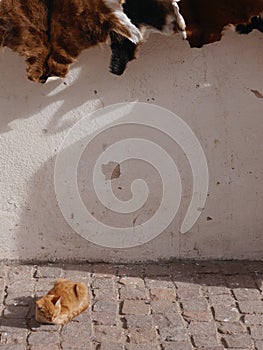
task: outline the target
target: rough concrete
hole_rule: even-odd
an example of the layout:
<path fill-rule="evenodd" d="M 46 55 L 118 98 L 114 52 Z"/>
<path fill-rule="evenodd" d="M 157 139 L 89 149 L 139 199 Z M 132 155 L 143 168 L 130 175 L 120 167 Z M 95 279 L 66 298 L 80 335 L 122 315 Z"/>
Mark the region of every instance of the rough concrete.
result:
<path fill-rule="evenodd" d="M 262 34 L 254 32 L 247 36 L 240 36 L 229 31 L 221 42 L 209 45 L 201 49 L 190 49 L 187 44 L 179 39 L 153 35 L 141 50 L 139 59 L 129 64 L 128 69 L 123 77 L 115 77 L 108 72 L 110 53 L 107 47 L 88 50 L 73 67 L 67 79 L 38 86 L 26 80 L 22 58 L 7 50 L 1 52 L 0 59 L 1 80 L 0 85 L 0 157 L 0 232 L 1 236 L 0 259 L 49 260 L 55 259 L 124 262 L 178 258 L 213 258 L 262 259 L 263 233 L 262 199 L 263 157 L 262 89 L 263 73 L 262 67 L 263 41 Z M 84 239 L 71 229 L 60 212 L 54 193 L 54 164 L 60 146 L 66 134 L 81 117 L 101 107 L 115 103 L 136 100 L 155 104 L 166 108 L 176 113 L 190 126 L 200 141 L 208 161 L 210 179 L 207 203 L 198 221 L 190 231 L 183 235 L 179 230 L 190 200 L 192 185 L 191 170 L 186 157 L 177 144 L 152 130 L 133 127 L 135 136 L 143 136 L 161 144 L 174 159 L 180 171 L 183 185 L 183 193 L 180 210 L 171 225 L 156 239 L 139 247 L 121 250 L 100 247 Z M 130 199 L 130 183 L 137 178 L 145 178 L 151 193 L 148 203 L 135 215 L 114 215 L 99 204 L 91 186 L 88 162 L 93 162 L 100 151 L 121 135 L 131 137 L 131 132 L 122 129 L 106 135 L 106 140 L 101 139 L 87 151 L 80 170 L 80 177 L 83 199 L 89 210 L 101 221 L 118 226 L 139 224 L 150 217 L 160 204 L 160 177 L 146 165 L 133 161 L 121 164 L 118 173 L 112 181 L 117 195 L 122 200 Z"/>
<path fill-rule="evenodd" d="M 80 265 L 0 265 L 0 309 L 1 313 L 0 330 L 0 349 L 21 350 L 53 349 L 96 350 L 207 350 L 263 350 L 263 302 L 262 298 L 263 278 L 263 270 L 262 263 L 254 262 L 178 262 L 173 264 L 127 265 L 84 264 Z M 86 283 L 90 292 L 90 308 L 64 326 L 46 325 L 37 323 L 34 318 L 34 301 L 49 290 L 55 279 L 62 276 L 69 279 Z"/>

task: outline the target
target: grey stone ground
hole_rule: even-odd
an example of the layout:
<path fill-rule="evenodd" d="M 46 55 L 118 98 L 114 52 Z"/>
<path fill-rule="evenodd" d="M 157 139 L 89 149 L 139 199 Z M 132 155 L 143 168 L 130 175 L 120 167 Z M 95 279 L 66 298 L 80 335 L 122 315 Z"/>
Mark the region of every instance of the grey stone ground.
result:
<path fill-rule="evenodd" d="M 99 264 L 67 265 L 14 265 L 0 264 L 0 311 L 2 315 L 0 326 L 0 350 L 23 350 L 28 349 L 37 350 L 56 349 L 113 350 L 221 350 L 228 349 L 237 350 L 246 349 L 263 350 L 263 303 L 262 299 L 263 281 L 263 263 L 255 262 L 178 262 L 171 264 L 141 265 L 122 266 Z M 65 326 L 41 325 L 34 320 L 34 300 L 44 294 L 52 287 L 54 280 L 59 277 L 63 277 L 77 281 L 84 281 L 90 288 L 91 305 L 89 309 Z"/>

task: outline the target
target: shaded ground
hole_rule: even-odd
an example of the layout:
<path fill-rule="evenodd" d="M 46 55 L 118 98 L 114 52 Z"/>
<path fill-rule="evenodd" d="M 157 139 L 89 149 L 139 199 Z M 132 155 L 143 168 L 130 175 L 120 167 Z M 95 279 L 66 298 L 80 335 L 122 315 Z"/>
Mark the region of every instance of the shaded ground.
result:
<path fill-rule="evenodd" d="M 79 265 L 11 265 L 4 264 L 0 265 L 0 311 L 2 315 L 0 326 L 0 350 L 12 349 L 17 350 L 27 349 L 38 350 L 50 349 L 101 350 L 202 350 L 247 349 L 263 350 L 263 303 L 262 299 L 263 281 L 263 262 L 176 262 L 172 264 L 130 265 L 83 264 Z M 34 300 L 49 291 L 57 277 L 63 277 L 77 281 L 84 281 L 90 288 L 90 309 L 63 327 L 38 324 L 34 319 Z"/>

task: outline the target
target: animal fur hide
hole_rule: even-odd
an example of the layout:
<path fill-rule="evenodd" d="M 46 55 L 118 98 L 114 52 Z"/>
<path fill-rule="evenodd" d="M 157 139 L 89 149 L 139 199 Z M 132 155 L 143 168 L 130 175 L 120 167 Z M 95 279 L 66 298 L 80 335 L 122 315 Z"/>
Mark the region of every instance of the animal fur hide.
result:
<path fill-rule="evenodd" d="M 137 44 L 142 38 L 141 34 L 138 28 L 130 22 L 128 18 L 123 12 L 119 0 L 0 0 L 0 40 L 1 46 L 6 46 L 17 52 L 26 58 L 27 71 L 27 75 L 30 80 L 43 83 L 51 76 L 65 77 L 68 71 L 69 67 L 83 50 L 100 43 L 105 42 L 111 32 L 122 36 Z"/>
<path fill-rule="evenodd" d="M 27 75 L 30 80 L 43 83 L 51 76 L 65 77 L 71 65 L 83 50 L 106 41 L 109 36 L 111 40 L 112 57 L 110 69 L 115 74 L 121 75 L 125 69 L 127 62 L 135 58 L 138 46 L 142 41 L 143 27 L 151 27 L 165 33 L 182 32 L 184 39 L 186 35 L 191 47 L 200 47 L 205 44 L 220 40 L 224 27 L 230 24 L 237 25 L 237 31 L 241 33 L 248 33 L 255 28 L 262 31 L 262 17 L 258 16 L 263 10 L 263 0 L 180 0 L 180 13 L 179 11 L 178 0 L 0 0 L 0 45 L 8 47 L 25 57 Z"/>
<path fill-rule="evenodd" d="M 231 24 L 237 27 L 237 32 L 242 33 L 248 33 L 254 29 L 262 30 L 262 17 L 258 16 L 263 10 L 263 0 L 188 0 L 180 0 L 180 11 L 186 23 L 186 29 L 187 39 L 191 47 L 201 47 L 206 44 L 212 43 L 221 39 L 225 27 Z M 152 27 L 160 31 L 164 30 L 172 0 L 125 0 L 123 6 L 125 12 L 134 24 L 141 29 L 144 27 Z M 114 74 L 121 75 L 124 71 L 128 62 L 135 58 L 139 47 L 122 36 L 111 35 L 111 44 L 112 54 L 110 68 Z"/>

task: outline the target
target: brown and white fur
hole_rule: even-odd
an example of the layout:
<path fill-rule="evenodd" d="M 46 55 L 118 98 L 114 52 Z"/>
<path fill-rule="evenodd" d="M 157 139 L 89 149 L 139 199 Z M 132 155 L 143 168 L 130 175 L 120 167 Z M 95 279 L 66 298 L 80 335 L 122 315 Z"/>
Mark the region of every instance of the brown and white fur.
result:
<path fill-rule="evenodd" d="M 248 33 L 255 28 L 262 31 L 262 17 L 258 16 L 263 10 L 263 0 L 183 0 L 180 1 L 180 12 L 177 2 L 170 0 L 147 0 L 143 1 L 137 0 L 126 0 L 123 5 L 124 11 L 135 25 L 144 31 L 144 28 L 150 26 L 158 30 L 170 34 L 175 22 L 183 34 L 183 37 L 187 39 L 191 47 L 199 47 L 220 40 L 223 34 L 224 28 L 231 24 L 237 27 L 237 31 L 241 33 Z M 111 34 L 111 40 L 112 55 L 110 68 L 113 73 L 119 75 L 123 73 L 128 62 L 136 57 L 138 47 L 125 38 Z M 177 16 L 171 18 L 169 10 L 172 3 L 174 12 Z M 183 22 L 185 18 L 186 26 L 186 30 Z"/>
<path fill-rule="evenodd" d="M 0 45 L 9 47 L 10 48 L 26 58 L 28 78 L 36 82 L 45 82 L 49 76 L 65 77 L 68 71 L 70 64 L 74 62 L 82 50 L 106 41 L 111 31 L 128 39 L 137 45 L 141 40 L 142 36 L 138 28 L 129 21 L 128 16 L 124 14 L 119 0 L 58 0 L 54 1 L 48 0 L 0 0 Z"/>
<path fill-rule="evenodd" d="M 89 302 L 87 286 L 83 283 L 77 283 L 63 279 L 58 279 L 55 283 L 53 288 L 44 296 L 40 299 L 36 301 L 36 320 L 42 323 L 59 324 L 63 325 L 76 316 L 88 308 Z"/>
<path fill-rule="evenodd" d="M 145 42 L 151 32 L 157 31 L 167 35 L 170 35 L 178 32 L 181 33 L 183 39 L 187 38 L 185 21 L 180 11 L 178 3 L 180 0 L 127 0 L 123 1 L 123 10 L 131 20 L 141 30 Z M 138 46 L 123 37 L 111 33 L 111 43 L 112 55 L 110 67 L 111 72 L 120 76 L 124 71 L 128 62 L 136 57 L 136 54 Z"/>

